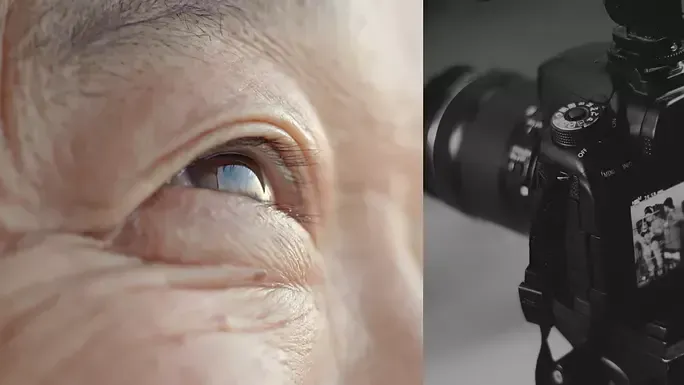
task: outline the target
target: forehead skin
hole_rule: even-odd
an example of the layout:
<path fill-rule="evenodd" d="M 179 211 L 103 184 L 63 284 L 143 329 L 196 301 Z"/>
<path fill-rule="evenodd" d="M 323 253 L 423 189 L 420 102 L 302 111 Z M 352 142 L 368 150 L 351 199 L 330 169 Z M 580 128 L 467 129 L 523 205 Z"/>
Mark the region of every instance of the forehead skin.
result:
<path fill-rule="evenodd" d="M 184 166 L 205 147 L 230 138 L 210 130 L 248 116 L 301 127 L 301 134 L 317 144 L 319 172 L 316 187 L 321 218 L 312 230 L 321 253 L 335 300 L 343 302 L 353 322 L 333 320 L 330 328 L 351 369 L 347 384 L 418 384 L 422 379 L 422 282 L 418 265 L 422 255 L 421 117 L 422 75 L 422 5 L 420 1 L 332 1 L 185 1 L 170 13 L 131 0 L 126 8 L 111 0 L 0 0 L 3 36 L 0 159 L 0 232 L 22 233 L 41 231 L 85 232 L 106 229 L 121 221 L 174 170 Z M 177 151 L 189 142 L 205 143 L 186 151 Z"/>
<path fill-rule="evenodd" d="M 421 167 L 417 157 L 421 144 L 418 129 L 421 113 L 422 73 L 420 2 L 414 1 L 368 3 L 363 1 L 183 1 L 187 3 L 211 3 L 200 17 L 188 12 L 178 16 L 159 11 L 154 7 L 134 7 L 139 3 L 167 3 L 158 1 L 127 0 L 129 13 L 147 9 L 140 18 L 132 17 L 132 26 L 118 27 L 124 21 L 111 22 L 100 18 L 122 18 L 127 12 L 103 14 L 98 6 L 103 2 L 105 9 L 116 8 L 118 1 L 77 1 L 30 0 L 6 5 L 10 17 L 5 27 L 5 51 L 9 59 L 28 59 L 6 61 L 3 73 L 8 81 L 31 83 L 34 95 L 13 95 L 19 98 L 38 98 L 68 106 L 87 103 L 93 108 L 96 100 L 83 101 L 84 96 L 105 94 L 104 90 L 137 80 L 134 75 L 158 66 L 181 66 L 171 60 L 195 61 L 187 72 L 205 70 L 201 64 L 214 65 L 226 75 L 243 74 L 239 81 L 267 83 L 244 74 L 250 66 L 257 64 L 296 84 L 304 100 L 283 100 L 294 118 L 308 120 L 313 133 L 331 146 L 333 158 L 349 155 L 346 159 L 335 160 L 336 182 L 365 179 L 373 191 L 383 194 L 389 189 L 417 192 L 421 189 L 410 177 L 417 175 Z M 58 124 L 70 117 L 33 111 L 41 117 L 52 132 L 65 129 Z M 209 87 L 200 77 L 193 79 L 196 89 Z M 366 193 L 369 186 L 357 186 L 353 194 Z M 398 156 L 397 148 L 412 151 L 410 156 Z M 373 178 L 356 175 L 363 169 Z M 6 80 L 4 87 L 8 93 L 10 84 Z M 22 71 L 12 71 L 23 64 Z M 19 117 L 5 116 L 6 121 Z M 89 27 L 87 20 L 96 20 Z M 282 95 L 267 96 L 283 99 Z"/>

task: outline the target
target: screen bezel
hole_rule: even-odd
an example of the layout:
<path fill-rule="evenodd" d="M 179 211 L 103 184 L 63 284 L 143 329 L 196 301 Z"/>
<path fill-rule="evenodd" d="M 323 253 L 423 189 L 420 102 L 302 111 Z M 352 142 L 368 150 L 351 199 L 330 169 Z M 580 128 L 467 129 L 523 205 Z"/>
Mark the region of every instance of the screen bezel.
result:
<path fill-rule="evenodd" d="M 614 230 L 608 228 L 608 221 L 603 221 L 605 225 L 603 229 L 607 241 L 605 245 L 614 245 L 621 255 L 630 255 L 630 263 L 624 264 L 626 268 L 621 272 L 622 282 L 623 295 L 614 297 L 619 298 L 618 302 L 623 309 L 627 309 L 631 313 L 637 313 L 639 317 L 650 319 L 672 305 L 675 297 L 684 295 L 684 264 L 680 262 L 678 268 L 651 282 L 647 285 L 640 287 L 637 282 L 637 271 L 638 267 L 634 253 L 634 246 L 632 208 L 636 200 L 646 199 L 656 203 L 662 203 L 667 196 L 667 192 L 680 186 L 684 191 L 684 175 L 675 172 L 669 173 L 652 172 L 661 168 L 655 160 L 640 159 L 622 182 L 610 189 L 620 188 L 628 194 L 619 194 L 622 198 L 613 199 L 611 204 L 606 204 L 608 215 L 615 215 Z M 676 208 L 678 199 L 672 197 Z M 616 284 L 618 278 L 614 276 Z M 605 272 L 610 275 L 610 270 Z"/>
<path fill-rule="evenodd" d="M 592 224 L 583 223 L 581 230 L 598 239 L 598 250 L 588 250 L 588 256 L 590 269 L 587 273 L 591 278 L 593 289 L 607 293 L 607 304 L 613 313 L 617 312 L 632 319 L 642 321 L 651 321 L 672 305 L 674 297 L 680 296 L 684 304 L 684 264 L 680 264 L 680 268 L 643 287 L 638 287 L 636 276 L 637 265 L 635 261 L 631 209 L 633 201 L 642 196 L 669 189 L 684 182 L 684 172 L 667 169 L 668 173 L 652 172 L 659 169 L 654 157 L 630 156 L 630 148 L 623 143 L 606 141 L 591 148 L 583 162 L 589 191 L 580 197 L 581 210 L 590 211 L 590 215 L 582 214 L 596 222 Z M 606 178 L 606 169 L 618 169 L 620 171 Z M 622 166 L 628 163 L 630 167 L 623 170 Z"/>

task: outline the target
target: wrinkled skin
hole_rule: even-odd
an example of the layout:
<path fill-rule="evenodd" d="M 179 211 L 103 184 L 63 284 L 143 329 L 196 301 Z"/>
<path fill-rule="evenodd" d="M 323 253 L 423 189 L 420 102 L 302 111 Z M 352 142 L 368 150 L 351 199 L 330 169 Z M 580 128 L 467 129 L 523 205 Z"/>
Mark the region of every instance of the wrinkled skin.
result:
<path fill-rule="evenodd" d="M 0 0 L 2 47 L 0 166 L 0 385 L 69 384 L 260 384 L 422 384 L 421 57 L 422 4 L 418 1 L 232 1 L 243 9 L 206 20 L 170 16 L 150 25 L 131 26 L 109 34 L 80 35 L 74 17 L 85 4 L 111 3 L 103 0 Z M 241 194 L 165 184 L 171 177 L 208 150 L 243 137 L 265 137 L 287 143 L 309 161 L 292 166 L 304 182 L 294 189 L 288 182 L 274 189 L 291 206 L 266 206 Z"/>

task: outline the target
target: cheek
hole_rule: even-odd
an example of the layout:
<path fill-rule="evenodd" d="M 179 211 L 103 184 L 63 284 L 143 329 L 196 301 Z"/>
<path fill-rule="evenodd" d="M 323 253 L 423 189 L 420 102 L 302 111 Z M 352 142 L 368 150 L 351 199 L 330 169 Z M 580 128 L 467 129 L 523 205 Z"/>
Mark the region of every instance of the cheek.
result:
<path fill-rule="evenodd" d="M 234 384 L 308 384 L 317 373 L 311 370 L 332 361 L 327 341 L 327 317 L 317 281 L 324 277 L 318 272 L 321 261 L 306 232 L 291 218 L 246 199 L 208 191 L 163 189 L 158 196 L 144 205 L 114 239 L 106 245 L 77 237 L 66 238 L 50 237 L 20 247 L 16 253 L 0 257 L 0 383 L 19 383 L 30 385 L 47 382 L 73 385 L 90 384 L 136 384 L 163 385 L 209 383 Z"/>
<path fill-rule="evenodd" d="M 138 210 L 114 240 L 114 246 L 117 251 L 141 257 L 146 261 L 177 265 L 194 265 L 211 266 L 224 265 L 264 270 L 264 283 L 309 287 L 320 283 L 323 277 L 321 272 L 322 261 L 315 248 L 308 233 L 293 219 L 274 209 L 258 203 L 252 199 L 208 190 L 179 188 L 165 188 L 157 196 Z"/>
<path fill-rule="evenodd" d="M 301 384 L 312 359 L 309 354 L 317 337 L 318 321 L 310 298 L 302 294 L 275 291 L 261 292 L 250 289 L 239 289 L 222 292 L 185 292 L 159 288 L 155 290 L 123 290 L 100 296 L 78 295 L 67 290 L 49 299 L 3 328 L 5 340 L 0 349 L 0 383 L 37 384 L 60 379 L 69 384 L 145 384 L 156 385 L 210 383 Z"/>
<path fill-rule="evenodd" d="M 93 248 L 56 248 L 49 241 L 6 258 L 16 263 L 1 266 L 18 268 L 25 261 L 30 264 L 39 259 L 52 258 L 68 261 L 73 254 L 86 261 L 118 260 L 69 273 L 65 268 L 58 276 L 20 285 L 0 294 L 0 383 L 33 385 L 48 382 L 56 384 L 138 384 L 163 385 L 208 383 L 305 384 L 305 377 L 317 356 L 314 352 L 323 322 L 311 292 L 285 287 L 270 288 L 226 285 L 223 289 L 207 288 L 196 274 L 186 274 L 190 267 L 160 268 L 135 262 L 123 263 L 121 256 Z M 0 279 L 11 277 L 15 269 L 3 270 Z M 230 283 L 230 274 L 223 278 Z"/>

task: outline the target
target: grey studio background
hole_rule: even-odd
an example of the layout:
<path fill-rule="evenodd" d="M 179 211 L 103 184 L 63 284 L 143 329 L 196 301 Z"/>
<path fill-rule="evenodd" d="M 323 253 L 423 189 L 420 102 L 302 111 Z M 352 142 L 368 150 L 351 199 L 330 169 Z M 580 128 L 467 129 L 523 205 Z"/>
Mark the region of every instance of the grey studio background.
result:
<path fill-rule="evenodd" d="M 427 196 L 424 201 L 425 251 L 425 384 L 430 385 L 534 385 L 533 373 L 539 346 L 539 333 L 536 327 L 525 322 L 519 307 L 517 289 L 527 264 L 527 240 L 523 237 L 493 225 L 468 218 Z M 425 1 L 424 68 L 426 78 L 456 63 L 467 63 L 481 68 L 500 67 L 512 69 L 533 77 L 539 62 L 571 46 L 594 41 L 608 41 L 613 23 L 606 14 L 601 0 L 491 0 L 486 2 L 473 0 Z M 551 340 L 555 355 L 567 352 L 568 344 L 557 335 Z"/>

